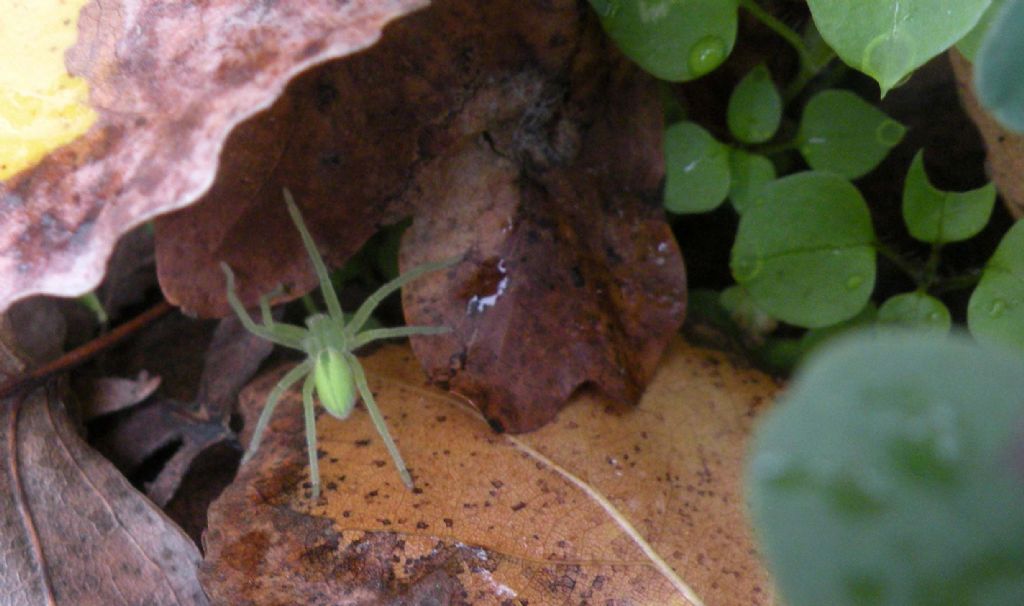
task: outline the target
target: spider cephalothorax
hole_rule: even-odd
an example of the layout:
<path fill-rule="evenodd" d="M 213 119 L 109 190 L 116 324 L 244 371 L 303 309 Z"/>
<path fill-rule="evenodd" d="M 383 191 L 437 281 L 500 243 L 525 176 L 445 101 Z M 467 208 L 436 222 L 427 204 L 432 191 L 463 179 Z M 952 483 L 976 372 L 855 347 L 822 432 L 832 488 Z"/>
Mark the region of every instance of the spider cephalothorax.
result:
<path fill-rule="evenodd" d="M 320 485 L 317 455 L 313 394 L 317 395 L 323 407 L 332 415 L 340 419 L 348 418 L 355 406 L 357 395 L 361 397 L 372 420 L 407 487 L 413 488 L 413 481 L 369 388 L 361 364 L 353 352 L 363 345 L 381 339 L 447 333 L 450 327 L 411 326 L 362 330 L 375 308 L 389 295 L 423 274 L 453 266 L 458 259 L 422 264 L 386 283 L 370 296 L 346 322 L 324 262 L 289 192 L 285 189 L 284 194 L 289 213 L 300 233 L 319 280 L 328 312 L 308 316 L 305 327 L 276 322 L 271 315 L 270 300 L 281 292 L 276 290 L 261 297 L 259 303 L 262 325 L 255 322 L 236 296 L 233 271 L 225 264 L 220 264 L 227 278 L 227 299 L 247 330 L 274 343 L 304 352 L 308 358 L 286 373 L 270 393 L 242 462 L 246 462 L 258 449 L 265 429 L 281 396 L 299 380 L 305 378 L 302 389 L 306 432 L 313 498 L 319 497 Z"/>

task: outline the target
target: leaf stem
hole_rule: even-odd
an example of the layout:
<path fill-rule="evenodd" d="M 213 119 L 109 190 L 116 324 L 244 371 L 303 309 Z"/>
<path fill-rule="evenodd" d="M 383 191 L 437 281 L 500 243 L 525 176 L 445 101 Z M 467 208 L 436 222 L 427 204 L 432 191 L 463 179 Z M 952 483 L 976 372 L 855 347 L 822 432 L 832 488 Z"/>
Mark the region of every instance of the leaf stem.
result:
<path fill-rule="evenodd" d="M 933 285 L 931 289 L 932 294 L 942 294 L 948 292 L 967 289 L 973 287 L 980 281 L 982 274 L 981 269 L 977 269 L 962 274 L 937 280 Z"/>
<path fill-rule="evenodd" d="M 914 283 L 920 286 L 924 283 L 921 269 L 915 266 L 915 264 L 898 252 L 880 241 L 875 241 L 874 246 L 878 254 L 889 261 L 914 281 Z"/>
<path fill-rule="evenodd" d="M 923 270 L 923 275 L 919 285 L 921 289 L 926 291 L 934 285 L 938 277 L 938 268 L 941 258 L 942 243 L 933 243 L 929 255 L 928 259 Z"/>
<path fill-rule="evenodd" d="M 23 375 L 14 377 L 0 384 L 0 399 L 6 398 L 20 389 L 29 387 L 38 383 L 55 373 L 70 370 L 125 339 L 175 308 L 169 302 L 162 300 L 160 302 L 141 314 L 94 339 Z"/>
<path fill-rule="evenodd" d="M 817 72 L 812 60 L 810 52 L 799 35 L 787 25 L 762 8 L 753 0 L 739 0 L 739 4 L 753 16 L 791 45 L 799 55 L 802 68 L 801 72 L 808 72 L 812 75 Z"/>

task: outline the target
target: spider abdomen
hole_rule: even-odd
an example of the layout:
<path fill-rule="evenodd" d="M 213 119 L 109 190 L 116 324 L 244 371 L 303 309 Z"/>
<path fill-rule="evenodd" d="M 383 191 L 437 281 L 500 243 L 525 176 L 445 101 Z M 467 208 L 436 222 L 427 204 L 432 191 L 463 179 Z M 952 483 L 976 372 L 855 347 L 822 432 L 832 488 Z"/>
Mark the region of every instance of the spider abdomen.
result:
<path fill-rule="evenodd" d="M 326 348 L 317 355 L 314 370 L 314 380 L 316 391 L 322 406 L 333 416 L 345 420 L 353 410 L 357 395 L 353 374 L 348 362 L 342 354 L 333 348 Z"/>

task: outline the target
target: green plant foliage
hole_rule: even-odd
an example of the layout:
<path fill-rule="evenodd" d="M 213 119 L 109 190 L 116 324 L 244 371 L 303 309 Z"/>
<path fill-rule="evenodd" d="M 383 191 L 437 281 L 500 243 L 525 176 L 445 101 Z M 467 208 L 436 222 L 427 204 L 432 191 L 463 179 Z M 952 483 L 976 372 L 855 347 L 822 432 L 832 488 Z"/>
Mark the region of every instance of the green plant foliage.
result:
<path fill-rule="evenodd" d="M 782 178 L 764 186 L 759 195 L 765 202 L 747 209 L 741 216 L 731 259 L 732 274 L 738 283 L 746 287 L 759 307 L 771 316 L 792 324 L 807 327 L 822 327 L 853 317 L 865 306 L 873 290 L 875 278 L 875 238 L 867 206 L 857 189 L 846 180 L 835 174 L 819 172 L 804 172 Z"/>
<path fill-rule="evenodd" d="M 902 213 L 910 234 L 916 239 L 930 243 L 946 243 L 968 239 L 979 233 L 988 222 L 994 207 L 996 192 L 994 185 L 990 184 L 974 190 L 963 192 L 948 192 L 937 189 L 929 182 L 924 166 L 923 151 L 919 151 L 915 156 L 904 182 Z"/>
<path fill-rule="evenodd" d="M 951 316 L 946 306 L 939 300 L 923 292 L 911 292 L 893 296 L 883 303 L 878 312 L 878 323 L 916 328 L 925 331 L 932 331 L 943 334 L 948 333 L 951 327 Z"/>
<path fill-rule="evenodd" d="M 757 196 L 762 187 L 776 178 L 775 167 L 769 159 L 761 155 L 734 148 L 729 152 L 730 180 L 730 188 L 728 196 L 737 212 L 742 213 L 748 208 L 757 203 Z"/>
<path fill-rule="evenodd" d="M 737 0 L 647 0 L 640 2 L 629 0 L 589 0 L 598 15 L 605 30 L 625 54 L 647 71 L 661 79 L 671 81 L 688 81 L 708 73 L 720 65 L 728 56 L 734 45 L 737 26 Z"/>
<path fill-rule="evenodd" d="M 996 15 L 983 40 L 976 57 L 974 77 L 978 97 L 983 106 L 1007 127 L 1018 132 L 1024 132 L 1024 55 L 1024 0 L 1009 0 Z"/>
<path fill-rule="evenodd" d="M 981 279 L 971 297 L 968 306 L 968 327 L 977 338 L 1005 343 L 1024 348 L 1024 222 L 1017 222 L 1005 235 L 984 269 Z"/>
<path fill-rule="evenodd" d="M 809 165 L 814 169 L 833 171 L 852 180 L 869 172 L 881 162 L 892 148 L 902 140 L 906 130 L 904 126 L 853 93 L 843 90 L 825 90 L 812 97 L 803 110 L 798 137 L 799 150 Z"/>
<path fill-rule="evenodd" d="M 748 291 L 743 286 L 735 285 L 722 291 L 720 295 L 720 305 L 729 312 L 731 320 L 751 339 L 759 341 L 767 334 L 773 331 L 777 326 L 776 320 L 758 308 Z"/>
<path fill-rule="evenodd" d="M 973 29 L 956 44 L 957 50 L 972 62 L 974 62 L 977 52 L 988 29 L 994 20 L 995 16 L 1007 0 L 993 0 Z"/>
<path fill-rule="evenodd" d="M 914 604 L 999 605 L 1024 604 L 1024 484 L 1019 453 L 1024 441 L 1024 363 L 1017 354 L 982 347 L 961 336 L 940 337 L 903 331 L 853 336 L 822 350 L 799 374 L 781 404 L 765 418 L 755 438 L 747 482 L 750 506 L 767 561 L 789 606 L 897 605 Z"/>
<path fill-rule="evenodd" d="M 774 135 L 780 124 L 782 112 L 782 99 L 772 80 L 769 70 L 762 64 L 751 70 L 735 87 L 730 97 L 727 108 L 727 124 L 732 134 L 739 141 L 752 144 L 765 142 Z"/>
<path fill-rule="evenodd" d="M 807 355 L 828 343 L 851 332 L 875 325 L 878 320 L 879 310 L 874 303 L 869 301 L 867 305 L 853 317 L 843 321 L 823 327 L 811 329 L 804 333 L 800 338 L 801 352 L 803 356 Z"/>
<path fill-rule="evenodd" d="M 712 137 L 705 129 L 693 122 L 681 122 L 670 127 L 665 131 L 664 145 L 666 168 L 666 180 L 664 205 L 669 211 L 677 213 L 694 213 L 712 210 L 724 201 L 730 189 L 729 148 Z"/>
<path fill-rule="evenodd" d="M 973 28 L 989 4 L 989 0 L 823 0 L 808 0 L 814 21 L 822 36 L 845 62 L 877 80 L 883 95 L 906 77 L 914 70 L 955 43 Z"/>

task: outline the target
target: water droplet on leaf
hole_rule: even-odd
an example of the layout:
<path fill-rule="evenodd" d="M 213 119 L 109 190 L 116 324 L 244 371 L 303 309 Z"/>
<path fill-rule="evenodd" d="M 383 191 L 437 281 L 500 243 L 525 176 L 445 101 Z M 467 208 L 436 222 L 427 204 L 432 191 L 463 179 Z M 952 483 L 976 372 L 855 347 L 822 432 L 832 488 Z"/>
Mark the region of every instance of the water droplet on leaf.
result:
<path fill-rule="evenodd" d="M 991 317 L 995 318 L 1001 316 L 1005 311 L 1007 306 L 1006 302 L 1002 299 L 995 299 L 989 304 L 988 308 L 988 312 Z"/>
<path fill-rule="evenodd" d="M 691 46 L 688 57 L 688 65 L 693 77 L 704 75 L 719 66 L 726 57 L 726 42 L 717 36 L 705 36 Z"/>
<path fill-rule="evenodd" d="M 907 129 L 899 122 L 890 119 L 882 122 L 878 125 L 875 134 L 877 140 L 882 144 L 889 147 L 897 145 L 902 139 Z"/>
<path fill-rule="evenodd" d="M 764 264 L 762 258 L 755 256 L 745 256 L 736 259 L 732 266 L 733 275 L 736 280 L 741 283 L 751 280 L 758 275 L 763 268 Z"/>

